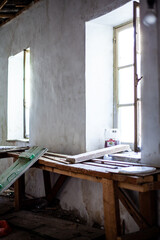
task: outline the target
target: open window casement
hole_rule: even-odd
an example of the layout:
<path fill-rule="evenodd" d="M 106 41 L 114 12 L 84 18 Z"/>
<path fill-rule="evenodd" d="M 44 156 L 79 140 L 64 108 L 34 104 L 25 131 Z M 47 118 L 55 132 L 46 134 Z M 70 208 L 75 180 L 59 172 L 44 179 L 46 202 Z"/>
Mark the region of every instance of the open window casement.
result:
<path fill-rule="evenodd" d="M 137 2 L 133 2 L 133 21 L 128 22 L 114 28 L 114 127 L 116 127 L 120 130 L 122 143 L 129 143 L 136 152 L 140 146 L 140 130 L 140 111 L 140 84 L 138 84 L 139 80 L 140 72 L 140 28 L 138 15 L 139 13 L 139 5 Z"/>

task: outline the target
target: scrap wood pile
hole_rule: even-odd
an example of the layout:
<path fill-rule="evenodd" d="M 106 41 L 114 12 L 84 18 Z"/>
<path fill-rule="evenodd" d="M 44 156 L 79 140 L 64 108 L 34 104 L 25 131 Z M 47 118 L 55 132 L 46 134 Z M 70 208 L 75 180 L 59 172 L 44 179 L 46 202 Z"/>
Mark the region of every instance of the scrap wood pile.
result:
<path fill-rule="evenodd" d="M 55 153 L 50 152 L 46 152 L 43 157 L 53 161 L 56 162 L 67 164 L 74 163 L 79 163 L 87 161 L 93 159 L 102 157 L 106 154 L 110 154 L 122 152 L 127 151 L 131 151 L 129 145 L 116 145 L 111 147 L 100 149 L 88 152 L 75 155 L 67 155 Z"/>
<path fill-rule="evenodd" d="M 129 145 L 117 145 L 115 146 L 109 147 L 88 152 L 75 155 L 67 155 L 49 152 L 46 152 L 41 159 L 44 160 L 51 161 L 55 163 L 66 164 L 74 164 L 81 163 L 86 166 L 95 167 L 97 170 L 103 167 L 107 171 L 115 173 L 134 174 L 132 173 L 137 174 L 142 173 L 147 174 L 156 170 L 156 168 L 154 167 L 149 167 L 144 164 L 131 161 L 125 161 L 124 162 L 123 157 L 121 161 L 117 160 L 107 159 L 104 158 L 105 155 L 109 155 L 114 156 L 114 154 L 120 153 L 131 152 Z"/>

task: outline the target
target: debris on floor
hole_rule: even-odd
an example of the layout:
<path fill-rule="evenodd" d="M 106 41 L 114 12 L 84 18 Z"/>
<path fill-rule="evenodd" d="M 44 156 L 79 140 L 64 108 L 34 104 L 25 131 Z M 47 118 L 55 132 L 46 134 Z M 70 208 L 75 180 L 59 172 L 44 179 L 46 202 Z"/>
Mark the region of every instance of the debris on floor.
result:
<path fill-rule="evenodd" d="M 101 240 L 105 239 L 104 230 L 98 226 L 94 227 L 87 226 L 83 220 L 76 216 L 70 211 L 65 211 L 60 208 L 59 201 L 57 200 L 51 205 L 45 205 L 40 208 L 35 207 L 31 209 L 23 210 L 19 211 L 15 211 L 13 206 L 14 202 L 13 203 L 14 198 L 7 195 L 7 193 L 0 197 L 0 219 L 5 219 L 11 228 L 12 230 L 8 236 L 5 236 L 5 240 L 29 240 L 33 239 L 38 240 L 50 239 L 59 240 L 68 240 L 72 239 L 73 240 Z M 38 205 L 40 207 L 44 199 L 40 199 Z"/>

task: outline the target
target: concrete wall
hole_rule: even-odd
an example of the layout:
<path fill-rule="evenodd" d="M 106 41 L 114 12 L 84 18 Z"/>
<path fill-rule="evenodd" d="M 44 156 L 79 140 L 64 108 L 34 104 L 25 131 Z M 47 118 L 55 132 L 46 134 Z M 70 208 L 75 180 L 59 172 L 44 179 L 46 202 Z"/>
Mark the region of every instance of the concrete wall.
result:
<path fill-rule="evenodd" d="M 146 27 L 143 23 L 143 18 L 145 13 L 147 9 L 147 5 L 145 0 L 141 0 L 141 14 L 142 48 L 142 73 L 143 77 L 142 82 L 142 162 L 143 162 L 160 166 L 160 93 L 160 83 L 159 64 L 159 60 L 160 32 L 159 22 L 160 20 L 160 6 L 159 1 L 157 1 L 158 7 L 157 5 L 158 12 L 157 10 L 158 19 L 157 24 L 153 25 L 154 26 Z"/>
<path fill-rule="evenodd" d="M 85 100 L 86 96 L 85 81 L 85 22 L 102 15 L 114 9 L 127 2 L 127 0 L 116 0 L 112 1 L 108 0 L 65 0 L 61 1 L 57 0 L 41 0 L 27 11 L 0 29 L 0 71 L 1 75 L 0 80 L 0 125 L 0 141 L 1 145 L 6 145 L 7 113 L 7 69 L 8 57 L 17 53 L 26 48 L 30 47 L 31 51 L 31 64 L 32 68 L 31 87 L 31 105 L 30 128 L 30 144 L 46 146 L 51 150 L 57 152 L 72 154 L 83 152 L 86 150 L 86 109 Z M 100 184 L 76 179 L 71 179 L 66 183 L 65 187 L 59 195 L 62 207 L 66 209 L 75 210 L 90 223 L 97 222 L 103 225 L 102 187 Z M 27 192 L 35 196 L 44 196 L 44 191 L 42 173 L 40 170 L 30 170 L 29 175 L 26 180 Z"/>
<path fill-rule="evenodd" d="M 86 22 L 86 150 L 89 151 L 99 148 L 103 148 L 105 140 L 105 129 L 109 129 L 113 128 L 113 27 L 105 25 L 93 23 L 93 21 Z"/>

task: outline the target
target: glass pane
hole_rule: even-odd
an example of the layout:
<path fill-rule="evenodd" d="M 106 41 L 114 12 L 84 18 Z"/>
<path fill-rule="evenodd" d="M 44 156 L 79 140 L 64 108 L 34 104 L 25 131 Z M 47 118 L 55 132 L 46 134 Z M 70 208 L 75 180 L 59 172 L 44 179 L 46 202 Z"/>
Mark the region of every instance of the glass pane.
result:
<path fill-rule="evenodd" d="M 128 106 L 126 107 L 119 107 L 118 112 L 118 128 L 120 132 L 120 141 L 122 142 L 133 143 L 134 141 L 134 107 L 132 106 Z"/>
<path fill-rule="evenodd" d="M 118 67 L 127 65 L 132 64 L 133 64 L 134 50 L 134 31 L 133 27 L 131 27 L 126 29 L 125 29 L 119 32 L 118 35 Z"/>
<path fill-rule="evenodd" d="M 119 104 L 124 104 L 133 103 L 134 101 L 134 82 L 133 75 L 134 77 L 133 71 L 133 67 L 128 67 L 126 68 L 120 69 L 118 73 L 119 73 L 119 79 L 118 96 Z"/>

